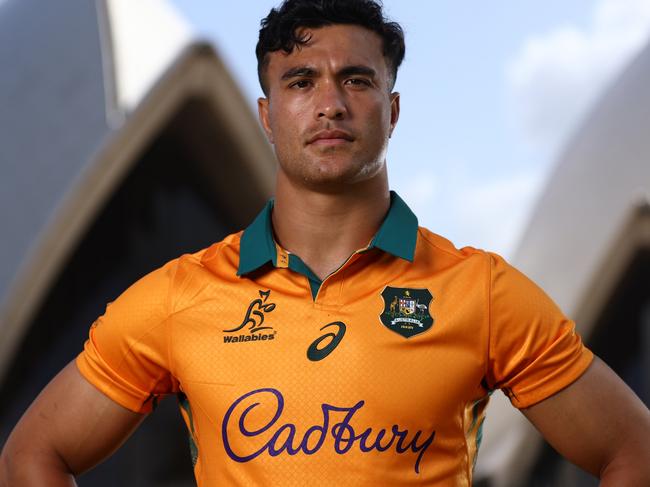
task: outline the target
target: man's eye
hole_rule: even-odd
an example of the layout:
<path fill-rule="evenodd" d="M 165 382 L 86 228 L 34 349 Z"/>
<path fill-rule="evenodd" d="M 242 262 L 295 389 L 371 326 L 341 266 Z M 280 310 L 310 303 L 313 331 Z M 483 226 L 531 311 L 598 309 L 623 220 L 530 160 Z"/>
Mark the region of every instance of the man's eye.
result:
<path fill-rule="evenodd" d="M 289 85 L 290 88 L 300 88 L 298 89 L 306 88 L 311 85 L 309 80 L 299 80 L 294 82 Z"/>
<path fill-rule="evenodd" d="M 354 86 L 370 86 L 370 82 L 368 80 L 361 78 L 353 78 L 345 80 L 345 84 L 346 84 Z"/>

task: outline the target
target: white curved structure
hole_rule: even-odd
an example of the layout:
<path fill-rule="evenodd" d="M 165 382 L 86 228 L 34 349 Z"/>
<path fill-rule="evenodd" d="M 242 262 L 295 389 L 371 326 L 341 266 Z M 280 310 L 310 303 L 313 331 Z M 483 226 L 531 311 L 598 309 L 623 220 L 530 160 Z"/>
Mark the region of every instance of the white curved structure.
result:
<path fill-rule="evenodd" d="M 94 2 L 75 0 L 62 4 L 32 0 L 5 3 L 0 14 L 0 46 L 12 46 L 11 50 L 0 48 L 0 64 L 11 67 L 0 78 L 0 222 L 3 232 L 0 256 L 0 382 L 31 319 L 53 280 L 99 211 L 156 135 L 190 104 L 199 130 L 180 129 L 208 174 L 212 192 L 221 195 L 230 220 L 243 227 L 271 193 L 275 160 L 252 112 L 213 48 L 193 37 L 192 31 L 165 0 L 98 0 Z"/>
<path fill-rule="evenodd" d="M 637 252 L 650 247 L 650 44 L 632 62 L 606 92 L 574 135 L 551 176 L 533 214 L 512 262 L 541 286 L 577 324 L 578 329 L 585 339 L 589 340 L 596 322 Z M 488 410 L 486 438 L 479 460 L 478 471 L 482 476 L 491 478 L 494 486 L 508 486 L 523 485 L 523 479 L 540 445 L 539 437 L 530 424 L 501 397 Z M 626 323 L 615 323 L 611 326 L 626 326 Z"/>
<path fill-rule="evenodd" d="M 105 33 L 105 38 L 110 44 L 109 48 L 112 55 L 111 63 L 114 71 L 116 104 L 119 110 L 132 111 L 152 88 L 166 68 L 172 64 L 181 54 L 185 46 L 189 45 L 195 36 L 190 25 L 177 13 L 171 4 L 158 0 L 108 0 L 97 5 L 100 9 L 105 5 L 105 24 L 108 28 Z"/>

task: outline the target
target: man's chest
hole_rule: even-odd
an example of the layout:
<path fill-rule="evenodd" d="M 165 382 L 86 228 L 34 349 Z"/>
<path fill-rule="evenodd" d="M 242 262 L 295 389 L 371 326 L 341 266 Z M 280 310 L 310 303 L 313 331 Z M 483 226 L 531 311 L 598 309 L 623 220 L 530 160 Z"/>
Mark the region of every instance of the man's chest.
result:
<path fill-rule="evenodd" d="M 468 419 L 473 404 L 487 393 L 480 384 L 484 376 L 487 337 L 482 286 L 458 289 L 447 279 L 401 280 L 373 285 L 366 284 L 363 290 L 339 289 L 340 303 L 325 305 L 296 293 L 247 280 L 239 286 L 214 290 L 186 309 L 173 315 L 169 328 L 172 370 L 191 405 L 195 431 L 204 449 L 227 462 L 260 464 L 273 461 L 273 468 L 294 468 L 297 463 L 317 461 L 324 468 L 336 470 L 342 454 L 365 470 L 377 461 L 386 468 L 386 460 L 399 462 L 396 470 L 420 478 L 420 467 L 435 460 L 451 472 L 467 461 L 457 453 L 473 426 Z"/>
<path fill-rule="evenodd" d="M 172 317 L 170 341 L 175 374 L 184 390 L 210 414 L 222 418 L 232 405 L 243 397 L 282 403 L 284 417 L 308 425 L 321 420 L 326 409 L 331 416 L 346 414 L 346 410 L 362 402 L 351 414 L 366 426 L 385 424 L 389 426 L 399 420 L 410 427 L 432 427 L 457 415 L 465 402 L 478 396 L 485 365 L 485 319 L 479 290 L 465 290 L 462 300 L 452 301 L 445 293 L 458 294 L 447 282 L 432 280 L 418 282 L 396 282 L 368 288 L 359 298 L 332 307 L 249 281 L 236 288 L 217 290 L 210 296 Z M 267 389 L 275 392 L 257 397 L 255 391 Z"/>

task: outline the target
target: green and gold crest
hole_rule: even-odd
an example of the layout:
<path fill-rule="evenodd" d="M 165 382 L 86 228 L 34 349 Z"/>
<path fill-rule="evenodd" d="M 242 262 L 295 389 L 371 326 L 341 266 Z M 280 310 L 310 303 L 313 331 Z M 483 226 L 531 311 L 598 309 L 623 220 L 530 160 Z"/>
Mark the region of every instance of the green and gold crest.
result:
<path fill-rule="evenodd" d="M 429 289 L 402 288 L 396 288 L 388 286 L 382 291 L 381 295 L 384 301 L 384 310 L 379 316 L 382 323 L 389 329 L 407 338 L 417 335 L 426 331 L 433 326 L 434 320 L 430 313 L 429 307 L 433 297 Z"/>

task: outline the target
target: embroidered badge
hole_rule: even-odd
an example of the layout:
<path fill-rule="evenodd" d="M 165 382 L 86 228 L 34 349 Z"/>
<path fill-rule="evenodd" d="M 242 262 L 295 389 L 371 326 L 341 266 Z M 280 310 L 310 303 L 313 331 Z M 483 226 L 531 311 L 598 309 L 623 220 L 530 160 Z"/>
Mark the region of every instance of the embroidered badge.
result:
<path fill-rule="evenodd" d="M 244 331 L 244 333 L 236 335 L 227 335 L 223 336 L 224 343 L 238 343 L 254 341 L 263 341 L 275 339 L 276 332 L 272 327 L 265 323 L 266 314 L 271 312 L 276 308 L 276 304 L 268 302 L 271 291 L 269 290 L 264 291 L 258 290 L 259 298 L 251 301 L 241 323 L 233 328 L 222 330 L 226 333 L 235 333 Z M 248 327 L 249 333 L 245 333 L 244 327 Z"/>
<path fill-rule="evenodd" d="M 397 288 L 386 286 L 381 294 L 384 301 L 384 309 L 379 317 L 382 323 L 389 329 L 407 338 L 417 335 L 426 331 L 433 326 L 434 320 L 430 313 L 429 307 L 433 297 L 429 289 Z"/>

